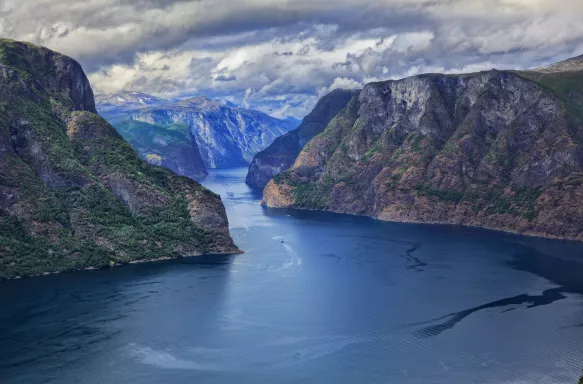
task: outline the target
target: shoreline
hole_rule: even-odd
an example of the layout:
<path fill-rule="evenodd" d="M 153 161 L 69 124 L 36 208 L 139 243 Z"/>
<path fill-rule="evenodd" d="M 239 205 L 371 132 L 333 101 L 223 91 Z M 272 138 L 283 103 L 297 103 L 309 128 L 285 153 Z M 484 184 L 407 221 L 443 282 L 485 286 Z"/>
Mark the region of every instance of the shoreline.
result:
<path fill-rule="evenodd" d="M 367 218 L 381 222 L 391 223 L 412 224 L 435 225 L 442 225 L 456 227 L 480 229 L 507 234 L 532 238 L 544 239 L 570 242 L 578 244 L 583 244 L 583 239 L 572 238 L 568 237 L 562 237 L 551 235 L 541 233 L 541 234 L 508 230 L 486 226 L 462 224 L 458 224 L 449 222 L 435 221 L 398 220 L 387 220 L 368 215 L 363 215 L 324 209 L 317 209 L 294 207 L 275 207 L 264 204 L 262 199 L 259 203 L 262 207 L 272 209 L 288 209 L 302 211 L 322 212 L 346 215 L 357 217 Z"/>
<path fill-rule="evenodd" d="M 86 268 L 62 270 L 62 271 L 48 272 L 38 273 L 40 274 L 18 276 L 6 278 L 0 278 L 0 284 L 4 281 L 21 280 L 55 275 L 59 274 L 72 273 L 86 271 L 90 271 L 103 270 L 139 264 L 152 263 L 164 261 L 176 260 L 206 256 L 232 256 L 244 254 L 245 252 L 241 250 L 237 252 L 225 252 L 203 253 L 195 254 L 186 256 L 172 257 L 163 257 L 152 259 L 147 259 L 135 260 L 124 263 L 114 263 L 101 267 L 95 267 L 91 266 Z"/>

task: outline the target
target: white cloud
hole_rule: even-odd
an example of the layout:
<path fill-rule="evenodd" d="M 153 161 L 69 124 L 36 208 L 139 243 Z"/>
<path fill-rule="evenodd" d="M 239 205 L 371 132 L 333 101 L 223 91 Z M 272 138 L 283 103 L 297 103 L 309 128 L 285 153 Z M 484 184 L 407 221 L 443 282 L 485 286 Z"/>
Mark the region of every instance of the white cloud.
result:
<path fill-rule="evenodd" d="M 545 0 L 353 0 L 212 0 L 130 0 L 114 2 L 107 0 L 0 0 L 0 34 L 7 37 L 39 43 L 77 58 L 88 72 L 96 92 L 114 92 L 118 90 L 137 90 L 165 97 L 178 97 L 199 94 L 228 99 L 281 116 L 289 114 L 301 117 L 308 112 L 321 94 L 338 87 L 360 87 L 368 82 L 413 75 L 425 72 L 445 72 L 450 73 L 498 68 L 522 68 L 538 66 L 583 53 L 583 26 L 578 17 L 583 11 L 581 0 L 562 0 L 561 5 Z"/>
<path fill-rule="evenodd" d="M 339 77 L 334 80 L 330 86 L 321 88 L 318 93 L 318 97 L 321 97 L 330 92 L 336 89 L 358 89 L 363 87 L 363 84 L 360 82 L 352 79 L 346 78 L 341 78 Z"/>

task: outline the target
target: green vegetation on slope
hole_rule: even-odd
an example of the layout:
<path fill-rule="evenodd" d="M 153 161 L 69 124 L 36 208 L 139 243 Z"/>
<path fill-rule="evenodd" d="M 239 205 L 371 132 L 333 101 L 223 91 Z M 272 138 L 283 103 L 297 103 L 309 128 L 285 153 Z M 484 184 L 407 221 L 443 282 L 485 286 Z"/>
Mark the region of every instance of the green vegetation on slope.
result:
<path fill-rule="evenodd" d="M 91 90 L 79 65 L 72 60 L 47 49 L 0 39 L 0 62 L 6 66 L 6 76 L 0 79 L 0 103 L 3 112 L 0 116 L 0 278 L 31 275 L 87 268 L 98 268 L 132 261 L 185 256 L 211 252 L 236 252 L 228 233 L 226 217 L 219 197 L 193 181 L 142 161 L 129 144 L 104 120 L 95 113 Z"/>
<path fill-rule="evenodd" d="M 583 72 L 557 72 L 545 73 L 525 71 L 523 72 L 517 72 L 518 75 L 534 81 L 549 90 L 565 103 L 567 110 L 583 122 Z"/>
<path fill-rule="evenodd" d="M 162 145 L 173 147 L 187 147 L 191 146 L 191 137 L 189 127 L 185 124 L 158 125 L 134 120 L 127 120 L 113 125 L 119 133 L 128 141 L 137 147 L 144 148 L 150 148 Z"/>
<path fill-rule="evenodd" d="M 132 146 L 140 155 L 144 159 L 151 164 L 163 166 L 170 169 L 179 174 L 190 177 L 195 178 L 206 175 L 206 169 L 203 163 L 196 140 L 192 135 L 189 128 L 186 124 L 177 124 L 159 125 L 133 120 L 128 120 L 113 124 L 116 129 Z"/>

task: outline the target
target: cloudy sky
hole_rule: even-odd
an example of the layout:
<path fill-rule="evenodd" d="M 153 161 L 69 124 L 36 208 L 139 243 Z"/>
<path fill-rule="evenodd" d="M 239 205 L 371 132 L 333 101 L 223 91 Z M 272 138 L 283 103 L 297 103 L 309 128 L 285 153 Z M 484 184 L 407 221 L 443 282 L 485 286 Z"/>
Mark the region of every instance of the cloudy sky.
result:
<path fill-rule="evenodd" d="M 368 82 L 409 76 L 425 72 L 450 72 L 475 71 L 493 68 L 529 68 L 583 54 L 583 0 L 202 0 L 0 0 L 0 36 L 41 44 L 76 58 L 86 70 L 96 93 L 110 93 L 122 90 L 140 91 L 164 97 L 180 97 L 200 95 L 226 99 L 282 117 L 289 115 L 301 117 L 309 111 L 319 96 L 335 88 L 356 88 Z"/>

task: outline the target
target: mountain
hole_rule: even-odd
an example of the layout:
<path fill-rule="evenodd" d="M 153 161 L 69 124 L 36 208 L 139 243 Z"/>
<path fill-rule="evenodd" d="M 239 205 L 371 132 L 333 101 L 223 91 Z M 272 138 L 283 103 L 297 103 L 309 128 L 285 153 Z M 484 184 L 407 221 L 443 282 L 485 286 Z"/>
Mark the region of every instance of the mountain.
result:
<path fill-rule="evenodd" d="M 272 177 L 286 170 L 292 166 L 296 158 L 306 143 L 315 136 L 323 131 L 331 120 L 345 107 L 353 96 L 358 94 L 359 91 L 338 89 L 322 97 L 311 112 L 305 117 L 299 127 L 276 139 L 272 144 L 262 151 L 256 154 L 249 168 L 248 174 L 246 178 L 246 183 L 252 186 L 259 187 L 264 187 Z"/>
<path fill-rule="evenodd" d="M 297 119 L 291 116 L 289 116 L 283 119 L 283 120 L 288 126 L 293 127 L 297 127 L 301 124 L 302 120 Z"/>
<path fill-rule="evenodd" d="M 134 110 L 146 107 L 150 107 L 162 105 L 170 103 L 170 101 L 147 94 L 138 92 L 121 92 L 117 93 L 104 95 L 95 95 L 95 102 L 99 114 L 111 123 L 123 121 L 128 119 L 129 113 Z"/>
<path fill-rule="evenodd" d="M 145 161 L 150 164 L 165 167 L 180 175 L 196 179 L 203 177 L 208 174 L 195 139 L 187 125 L 183 124 L 157 125 L 134 120 L 127 120 L 113 124 L 124 139 L 129 142 Z"/>
<path fill-rule="evenodd" d="M 171 101 L 140 92 L 120 92 L 115 94 L 103 95 L 99 95 L 95 96 L 95 103 L 101 105 L 103 108 L 108 106 L 111 107 L 119 107 L 121 106 L 126 107 L 133 106 L 137 107 L 146 106 L 162 105 L 170 102 Z"/>
<path fill-rule="evenodd" d="M 568 65 L 551 71 L 491 71 L 459 75 L 427 74 L 394 81 L 367 84 L 330 123 L 322 133 L 308 142 L 290 170 L 276 176 L 264 189 L 263 204 L 274 207 L 288 207 L 325 210 L 369 216 L 384 220 L 414 222 L 459 224 L 548 237 L 583 240 L 583 73 L 577 66 Z"/>
<path fill-rule="evenodd" d="M 45 48 L 2 38 L 0 42 L 0 278 L 6 278 L 88 268 L 96 268 L 131 262 L 212 253 L 238 253 L 229 235 L 227 218 L 220 197 L 187 178 L 178 176 L 167 170 L 146 164 L 112 127 L 96 113 L 92 89 L 80 65 L 70 58 Z"/>
<path fill-rule="evenodd" d="M 534 71 L 544 73 L 567 72 L 577 72 L 583 70 L 583 55 L 576 57 L 544 67 L 538 68 Z"/>
<path fill-rule="evenodd" d="M 206 168 L 222 168 L 248 165 L 255 154 L 268 146 L 273 140 L 297 126 L 296 120 L 279 120 L 261 112 L 234 107 L 231 103 L 214 100 L 204 97 L 197 97 L 171 102 L 161 102 L 162 99 L 154 99 L 154 105 L 136 103 L 133 99 L 127 103 L 120 102 L 114 107 L 110 106 L 116 100 L 126 98 L 117 94 L 99 98 L 108 102 L 96 104 L 98 111 L 116 127 L 127 138 L 128 126 L 136 126 L 128 123 L 128 119 L 157 126 L 158 132 L 179 125 L 188 127 L 197 146 L 204 164 Z M 155 151 L 147 146 L 149 139 L 145 139 L 138 149 L 144 158 Z M 131 141 L 135 144 L 139 137 L 135 133 Z M 163 150 L 156 153 L 165 158 Z"/>
<path fill-rule="evenodd" d="M 160 106 L 171 103 L 171 101 L 143 93 L 137 92 L 121 92 L 119 93 L 96 96 L 96 106 L 100 115 L 109 121 L 125 140 L 127 140 L 143 159 L 150 164 L 164 167 L 170 169 L 180 175 L 196 179 L 203 177 L 208 173 L 203 161 L 195 138 L 186 124 L 177 124 L 157 125 L 131 119 L 131 115 L 137 111 L 149 107 Z"/>

